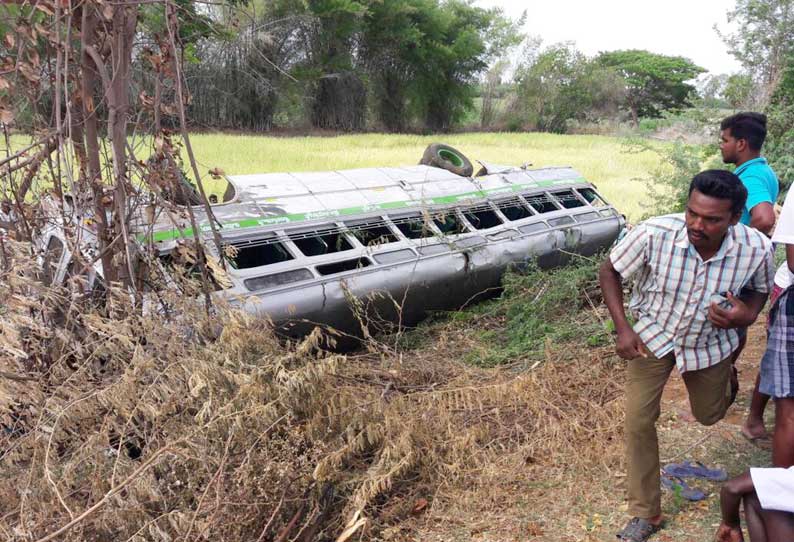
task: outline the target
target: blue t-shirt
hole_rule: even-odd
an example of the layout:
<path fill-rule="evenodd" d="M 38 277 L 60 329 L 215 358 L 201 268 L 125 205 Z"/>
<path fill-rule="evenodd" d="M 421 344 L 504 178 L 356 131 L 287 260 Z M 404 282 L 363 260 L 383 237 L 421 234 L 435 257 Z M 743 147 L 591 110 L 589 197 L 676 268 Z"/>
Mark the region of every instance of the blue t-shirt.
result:
<path fill-rule="evenodd" d="M 737 167 L 734 173 L 738 176 L 745 186 L 748 192 L 748 198 L 740 221 L 742 224 L 749 225 L 751 220 L 750 210 L 760 203 L 767 202 L 774 205 L 777 199 L 779 191 L 779 183 L 776 175 L 767 162 L 766 158 L 760 157 L 748 161 Z"/>

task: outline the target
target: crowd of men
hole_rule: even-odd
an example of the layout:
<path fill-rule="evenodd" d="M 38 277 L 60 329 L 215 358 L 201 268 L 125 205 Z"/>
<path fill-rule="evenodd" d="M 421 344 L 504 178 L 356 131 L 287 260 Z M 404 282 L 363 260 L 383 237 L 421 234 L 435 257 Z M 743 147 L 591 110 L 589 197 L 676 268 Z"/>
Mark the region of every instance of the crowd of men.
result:
<path fill-rule="evenodd" d="M 758 113 L 740 113 L 724 119 L 721 125 L 720 146 L 723 162 L 736 165 L 733 173 L 723 170 L 704 170 L 692 179 L 685 213 L 656 217 L 637 225 L 615 246 L 599 271 L 602 291 L 617 332 L 616 351 L 627 363 L 625 426 L 627 465 L 628 511 L 632 518 L 616 537 L 629 542 L 643 542 L 663 526 L 659 450 L 655 423 L 660 416 L 662 392 L 673 368 L 677 369 L 686 387 L 693 416 L 700 424 L 711 425 L 722 419 L 737 395 L 738 381 L 735 364 L 747 340 L 747 328 L 757 319 L 769 298 L 770 302 L 766 348 L 752 395 L 750 412 L 740 431 L 751 441 L 769 438 L 762 416 L 770 396 L 775 403 L 775 425 L 772 440 L 772 468 L 753 468 L 726 483 L 721 492 L 722 522 L 715 536 L 719 542 L 743 541 L 739 510 L 743 503 L 750 541 L 794 542 L 794 292 L 794 197 L 787 197 L 777 220 L 774 207 L 779 193 L 779 181 L 761 153 L 766 134 L 766 117 Z M 622 282 L 629 278 L 635 279 L 629 306 L 630 319 L 624 307 Z M 785 245 L 786 260 L 776 272 L 774 264 L 774 244 Z"/>

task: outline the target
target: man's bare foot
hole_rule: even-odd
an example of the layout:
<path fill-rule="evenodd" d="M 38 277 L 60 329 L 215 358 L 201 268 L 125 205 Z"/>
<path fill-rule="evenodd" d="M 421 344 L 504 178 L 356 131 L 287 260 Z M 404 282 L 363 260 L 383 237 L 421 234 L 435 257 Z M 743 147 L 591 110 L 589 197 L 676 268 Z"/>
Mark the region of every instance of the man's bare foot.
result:
<path fill-rule="evenodd" d="M 748 440 L 753 441 L 763 439 L 768 439 L 769 435 L 762 421 L 752 420 L 749 417 L 742 425 L 741 432 Z"/>

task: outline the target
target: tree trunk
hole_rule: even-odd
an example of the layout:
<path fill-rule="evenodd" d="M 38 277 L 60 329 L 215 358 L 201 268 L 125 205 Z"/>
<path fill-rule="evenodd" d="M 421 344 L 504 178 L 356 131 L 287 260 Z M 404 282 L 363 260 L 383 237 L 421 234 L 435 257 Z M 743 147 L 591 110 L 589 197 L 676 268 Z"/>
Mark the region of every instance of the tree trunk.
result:
<path fill-rule="evenodd" d="M 318 128 L 347 131 L 361 131 L 364 127 L 366 103 L 366 90 L 362 81 L 352 72 L 325 75 L 319 79 L 312 111 L 312 125 Z"/>
<path fill-rule="evenodd" d="M 129 89 L 133 42 L 137 21 L 137 7 L 133 4 L 120 3 L 113 7 L 111 50 L 112 74 L 110 89 L 106 89 L 109 110 L 108 121 L 108 130 L 111 140 L 114 175 L 115 230 L 121 233 L 126 267 L 123 271 L 122 277 L 126 285 L 132 285 L 134 278 L 131 254 L 134 250 L 128 232 L 128 215 L 126 194 L 127 178 L 126 150 L 127 142 L 127 122 L 129 110 Z"/>
<path fill-rule="evenodd" d="M 387 132 L 403 132 L 406 126 L 405 121 L 406 117 L 405 106 L 405 101 L 404 82 L 398 73 L 391 71 L 386 71 L 382 76 L 382 88 L 378 106 L 380 120 Z"/>
<path fill-rule="evenodd" d="M 102 265 L 103 277 L 106 283 L 117 280 L 117 274 L 109 247 L 111 242 L 110 233 L 105 207 L 103 202 L 104 196 L 101 173 L 101 166 L 99 150 L 98 120 L 96 115 L 94 98 L 99 79 L 96 67 L 93 60 L 88 53 L 87 49 L 93 46 L 98 22 L 98 15 L 95 8 L 86 3 L 83 7 L 81 31 L 81 90 L 82 114 L 85 130 L 85 147 L 87 162 L 87 179 L 92 192 L 97 232 L 98 248 Z"/>

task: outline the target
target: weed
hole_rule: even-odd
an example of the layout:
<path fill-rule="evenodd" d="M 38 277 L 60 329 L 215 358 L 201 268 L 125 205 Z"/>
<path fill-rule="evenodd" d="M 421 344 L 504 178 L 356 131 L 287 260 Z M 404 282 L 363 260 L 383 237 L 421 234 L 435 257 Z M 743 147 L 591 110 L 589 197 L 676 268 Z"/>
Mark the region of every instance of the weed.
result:
<path fill-rule="evenodd" d="M 503 294 L 499 302 L 491 306 L 497 315 L 505 317 L 505 325 L 501 329 L 480 331 L 479 338 L 483 344 L 482 350 L 471 353 L 470 360 L 486 367 L 517 360 L 533 360 L 545 359 L 549 344 L 557 344 L 583 338 L 586 344 L 591 347 L 605 344 L 608 336 L 608 328 L 597 312 L 597 306 L 600 302 L 600 292 L 597 285 L 597 269 L 601 259 L 577 258 L 569 266 L 552 270 L 542 270 L 533 265 L 523 273 L 510 273 L 505 277 Z"/>
<path fill-rule="evenodd" d="M 656 147 L 643 140 L 633 140 L 626 143 L 627 152 L 655 152 L 659 158 L 659 164 L 652 172 L 650 177 L 639 179 L 646 187 L 647 195 L 640 204 L 644 211 L 643 218 L 670 213 L 683 212 L 689 193 L 689 186 L 694 175 L 705 169 L 715 169 L 724 167 L 717 158 L 715 145 L 692 145 L 677 141 L 670 147 Z"/>

